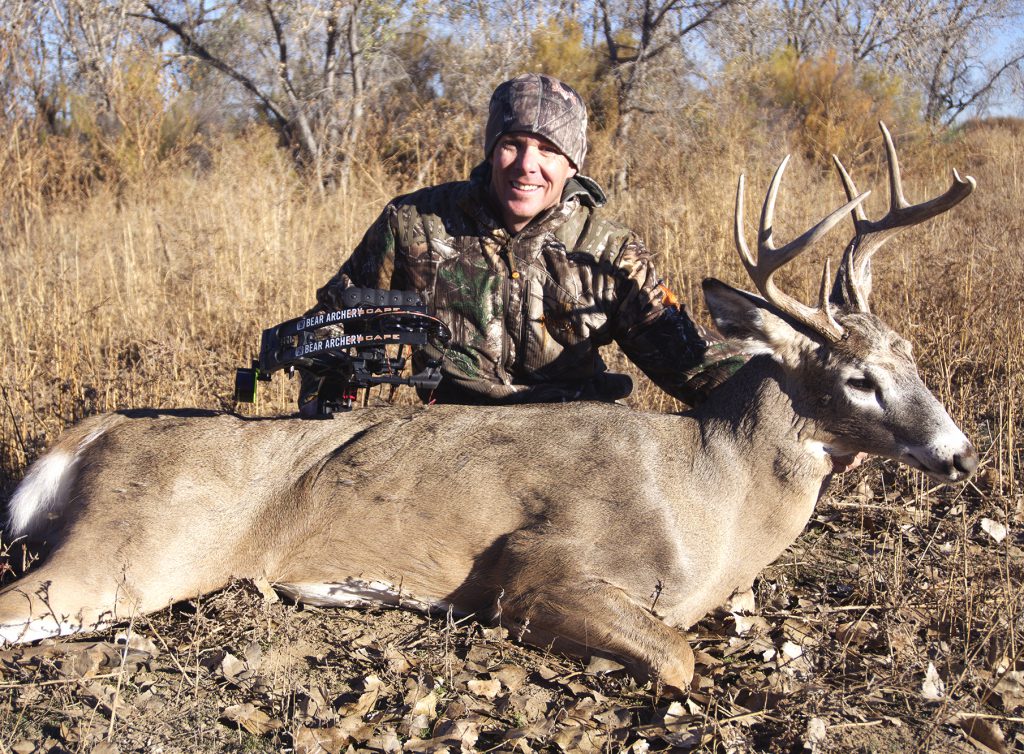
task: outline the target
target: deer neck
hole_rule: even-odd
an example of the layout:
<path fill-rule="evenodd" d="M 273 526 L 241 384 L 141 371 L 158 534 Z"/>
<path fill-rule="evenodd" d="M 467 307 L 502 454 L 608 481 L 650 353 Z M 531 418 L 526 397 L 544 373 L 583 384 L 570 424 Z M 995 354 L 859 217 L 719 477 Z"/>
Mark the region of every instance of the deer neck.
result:
<path fill-rule="evenodd" d="M 822 439 L 824 435 L 815 418 L 806 411 L 792 378 L 776 360 L 768 355 L 756 355 L 732 378 L 724 384 L 695 412 L 707 441 L 703 444 L 712 452 L 724 452 L 742 459 L 753 485 L 763 485 L 766 481 L 789 488 L 805 487 L 817 491 L 833 470 L 831 458 Z"/>

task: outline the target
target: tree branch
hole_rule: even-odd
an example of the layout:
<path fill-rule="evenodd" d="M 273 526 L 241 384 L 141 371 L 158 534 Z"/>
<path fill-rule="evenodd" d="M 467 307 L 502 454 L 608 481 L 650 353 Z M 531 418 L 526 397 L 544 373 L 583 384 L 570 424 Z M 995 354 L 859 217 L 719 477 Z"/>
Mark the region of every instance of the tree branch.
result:
<path fill-rule="evenodd" d="M 145 6 L 152 15 L 136 13 L 130 14 L 135 17 L 159 23 L 172 32 L 182 41 L 186 53 L 199 59 L 223 73 L 240 84 L 255 97 L 260 103 L 277 121 L 280 128 L 285 128 L 289 121 L 284 111 L 274 99 L 260 90 L 258 86 L 248 77 L 224 61 L 214 55 L 187 30 L 181 25 L 164 16 L 152 2 L 144 2 Z"/>

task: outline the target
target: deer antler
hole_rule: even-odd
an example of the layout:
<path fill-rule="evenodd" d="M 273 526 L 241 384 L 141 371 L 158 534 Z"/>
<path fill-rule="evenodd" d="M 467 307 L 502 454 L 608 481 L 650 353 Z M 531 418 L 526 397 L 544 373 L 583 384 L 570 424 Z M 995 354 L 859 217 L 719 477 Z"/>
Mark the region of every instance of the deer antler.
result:
<path fill-rule="evenodd" d="M 887 214 L 877 221 L 868 221 L 862 206 L 856 206 L 852 211 L 856 234 L 845 250 L 830 298 L 834 305 L 847 307 L 860 312 L 869 313 L 868 301 L 871 289 L 870 261 L 874 253 L 891 237 L 902 229 L 921 223 L 949 210 L 968 196 L 976 186 L 975 179 L 969 176 L 964 180 L 954 169 L 952 185 L 944 194 L 916 205 L 910 205 L 903 193 L 899 163 L 891 135 L 884 123 L 878 122 L 884 138 L 890 181 L 890 208 Z M 851 199 L 858 194 L 856 186 L 838 157 L 833 154 L 833 161 L 840 175 L 847 197 Z"/>
<path fill-rule="evenodd" d="M 735 242 L 748 275 L 764 298 L 792 319 L 831 342 L 839 341 L 845 333 L 831 313 L 825 293 L 831 278 L 830 264 L 826 259 L 820 288 L 818 306 L 812 308 L 779 291 L 773 280 L 773 273 L 816 242 L 840 221 L 847 212 L 856 211 L 870 192 L 850 197 L 850 201 L 830 214 L 796 239 L 780 248 L 775 247 L 772 236 L 774 208 L 780 182 L 789 160 L 788 154 L 776 170 L 768 190 L 762 210 L 758 240 L 758 254 L 755 262 L 744 240 L 743 217 L 744 176 L 740 175 L 737 192 L 735 223 Z"/>

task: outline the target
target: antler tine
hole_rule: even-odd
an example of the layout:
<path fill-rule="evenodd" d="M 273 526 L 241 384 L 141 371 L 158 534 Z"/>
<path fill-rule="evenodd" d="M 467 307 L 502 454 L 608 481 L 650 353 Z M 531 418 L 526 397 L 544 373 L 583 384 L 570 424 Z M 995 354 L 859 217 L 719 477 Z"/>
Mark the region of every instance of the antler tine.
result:
<path fill-rule="evenodd" d="M 833 154 L 832 159 L 839 173 L 848 200 L 854 199 L 858 194 L 856 186 L 838 156 Z M 862 205 L 857 205 L 852 212 L 853 218 L 855 224 L 859 221 L 866 220 L 866 216 Z"/>
<path fill-rule="evenodd" d="M 843 302 L 862 312 L 869 312 L 868 299 L 870 295 L 870 262 L 873 255 L 888 239 L 899 231 L 930 219 L 951 209 L 968 196 L 976 186 L 975 180 L 969 176 L 964 180 L 954 169 L 952 185 L 946 192 L 930 200 L 911 206 L 903 192 L 901 174 L 896 150 L 890 133 L 884 123 L 878 122 L 885 143 L 890 185 L 890 208 L 885 216 L 876 221 L 868 221 L 862 209 L 854 214 L 855 236 L 846 249 L 832 296 L 833 303 Z M 848 197 L 854 184 L 838 158 L 834 159 Z"/>
<path fill-rule="evenodd" d="M 745 241 L 743 227 L 743 206 L 744 178 L 741 174 L 738 185 L 735 224 L 735 240 L 741 259 L 748 274 L 760 293 L 781 312 L 833 343 L 842 338 L 844 331 L 832 315 L 825 294 L 831 274 L 830 266 L 827 261 L 817 308 L 810 307 L 783 293 L 776 286 L 772 277 L 777 270 L 815 243 L 838 223 L 844 215 L 859 206 L 870 192 L 866 192 L 854 197 L 844 205 L 831 213 L 796 239 L 779 248 L 774 246 L 772 226 L 775 204 L 781 179 L 789 159 L 788 155 L 780 164 L 772 179 L 762 209 L 758 240 L 757 258 L 756 263 Z"/>
<path fill-rule="evenodd" d="M 910 206 L 903 193 L 900 167 L 896 151 L 890 132 L 883 122 L 879 120 L 879 126 L 884 138 L 890 183 L 890 212 Z"/>

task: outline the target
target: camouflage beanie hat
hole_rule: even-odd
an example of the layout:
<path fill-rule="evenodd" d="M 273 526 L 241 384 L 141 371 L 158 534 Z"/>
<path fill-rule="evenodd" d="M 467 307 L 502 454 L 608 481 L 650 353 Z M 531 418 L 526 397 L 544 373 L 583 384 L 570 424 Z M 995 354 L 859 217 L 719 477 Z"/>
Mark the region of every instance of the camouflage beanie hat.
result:
<path fill-rule="evenodd" d="M 587 113 L 585 104 L 579 94 L 569 86 L 550 76 L 530 73 L 521 75 L 503 83 L 496 88 L 490 101 L 484 144 L 485 158 L 489 158 L 499 137 L 506 133 L 520 131 L 534 133 L 547 139 L 565 155 L 577 170 L 581 168 L 587 152 Z"/>

